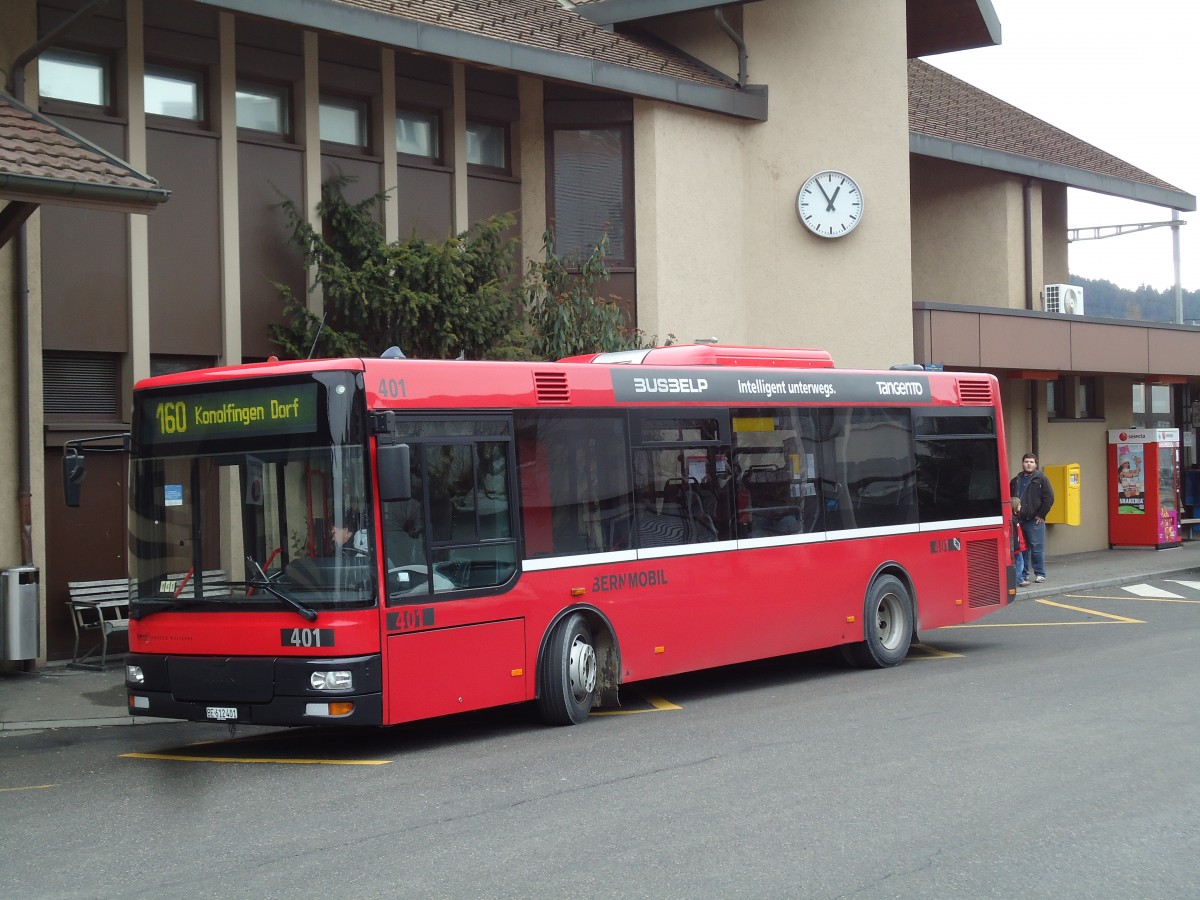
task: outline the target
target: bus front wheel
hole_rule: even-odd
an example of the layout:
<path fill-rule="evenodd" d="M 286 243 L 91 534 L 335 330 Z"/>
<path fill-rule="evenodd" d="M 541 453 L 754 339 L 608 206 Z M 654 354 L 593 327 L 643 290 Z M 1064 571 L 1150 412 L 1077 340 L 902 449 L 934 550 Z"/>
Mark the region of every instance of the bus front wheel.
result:
<path fill-rule="evenodd" d="M 841 650 L 847 661 L 853 665 L 864 668 L 881 668 L 895 666 L 901 663 L 908 654 L 914 632 L 913 603 L 908 590 L 897 577 L 886 575 L 876 579 L 865 597 L 863 626 L 865 641 L 844 645 Z"/>
<path fill-rule="evenodd" d="M 564 618 L 554 629 L 541 662 L 537 704 L 540 715 L 549 724 L 564 725 L 579 724 L 585 721 L 595 702 L 597 682 L 597 659 L 590 626 L 583 614 L 575 613 Z"/>

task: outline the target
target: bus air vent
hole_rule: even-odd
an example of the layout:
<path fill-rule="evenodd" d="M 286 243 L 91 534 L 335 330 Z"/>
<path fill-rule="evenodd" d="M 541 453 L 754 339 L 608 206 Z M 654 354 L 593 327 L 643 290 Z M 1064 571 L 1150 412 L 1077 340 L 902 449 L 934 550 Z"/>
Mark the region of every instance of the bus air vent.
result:
<path fill-rule="evenodd" d="M 994 402 L 990 382 L 983 379 L 969 379 L 963 378 L 958 380 L 961 403 L 969 404 L 992 405 Z"/>
<path fill-rule="evenodd" d="M 1002 601 L 1001 574 L 999 568 L 999 546 L 995 539 L 966 541 L 968 580 L 967 591 L 969 608 L 980 608 L 1000 605 Z"/>
<path fill-rule="evenodd" d="M 570 403 L 570 394 L 566 374 L 562 372 L 535 372 L 534 376 L 537 399 L 539 403 L 562 404 Z"/>

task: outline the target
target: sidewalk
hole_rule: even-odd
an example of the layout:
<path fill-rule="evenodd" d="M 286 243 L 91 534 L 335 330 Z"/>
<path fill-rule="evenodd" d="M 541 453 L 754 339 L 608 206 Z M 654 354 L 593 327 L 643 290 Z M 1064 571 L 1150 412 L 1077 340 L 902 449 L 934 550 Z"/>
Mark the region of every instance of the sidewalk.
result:
<path fill-rule="evenodd" d="M 123 667 L 119 658 L 104 672 L 77 670 L 55 662 L 31 672 L 0 672 L 0 732 L 69 727 L 156 724 L 172 720 L 130 716 L 127 711 Z M 1200 581 L 1200 540 L 1166 550 L 1138 549 L 1105 550 L 1047 558 L 1047 582 L 1018 589 L 1018 601 L 1092 590 L 1153 579 L 1194 574 Z"/>

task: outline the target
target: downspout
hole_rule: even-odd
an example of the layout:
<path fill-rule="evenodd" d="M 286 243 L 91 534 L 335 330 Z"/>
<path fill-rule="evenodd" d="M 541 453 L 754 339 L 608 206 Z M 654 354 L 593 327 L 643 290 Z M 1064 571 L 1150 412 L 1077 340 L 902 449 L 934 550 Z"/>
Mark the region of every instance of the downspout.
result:
<path fill-rule="evenodd" d="M 1023 188 L 1023 222 L 1024 244 L 1025 294 L 1026 309 L 1032 312 L 1035 308 L 1034 297 L 1035 286 L 1034 282 L 1032 216 L 1032 194 L 1034 178 L 1030 177 L 1025 180 Z M 1038 381 L 1029 381 L 1028 386 L 1028 402 L 1030 421 L 1030 450 L 1040 461 L 1039 440 Z"/>
<path fill-rule="evenodd" d="M 745 88 L 748 80 L 747 52 L 745 42 L 739 33 L 731 27 L 725 18 L 721 7 L 716 7 L 713 13 L 715 19 L 720 27 L 738 48 L 738 81 L 739 87 Z"/>
<path fill-rule="evenodd" d="M 18 449 L 18 485 L 22 564 L 28 566 L 34 563 L 32 536 L 32 496 L 29 362 L 30 358 L 29 323 L 29 283 L 27 253 L 27 223 L 22 223 L 15 237 L 17 305 Z M 108 2 L 108 0 L 91 0 L 18 56 L 6 82 L 8 92 L 24 104 L 25 68 L 42 52 L 85 15 Z"/>

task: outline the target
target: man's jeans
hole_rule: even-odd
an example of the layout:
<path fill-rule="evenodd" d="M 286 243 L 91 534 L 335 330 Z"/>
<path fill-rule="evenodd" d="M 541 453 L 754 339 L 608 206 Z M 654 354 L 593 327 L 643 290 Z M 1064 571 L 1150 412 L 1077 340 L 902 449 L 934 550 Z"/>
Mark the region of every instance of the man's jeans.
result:
<path fill-rule="evenodd" d="M 1020 525 L 1024 534 L 1027 548 L 1024 554 L 1020 554 L 1021 558 L 1016 561 L 1016 566 L 1018 582 L 1025 580 L 1035 575 L 1045 577 L 1044 555 L 1045 541 L 1045 523 L 1034 520 L 1021 520 Z"/>

